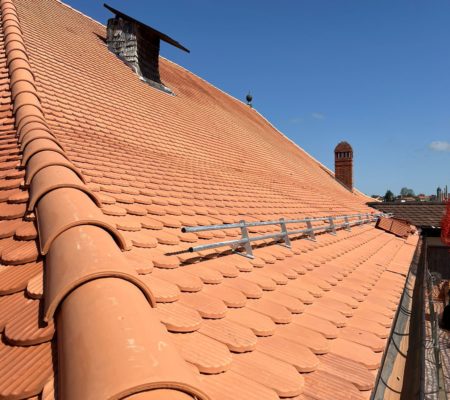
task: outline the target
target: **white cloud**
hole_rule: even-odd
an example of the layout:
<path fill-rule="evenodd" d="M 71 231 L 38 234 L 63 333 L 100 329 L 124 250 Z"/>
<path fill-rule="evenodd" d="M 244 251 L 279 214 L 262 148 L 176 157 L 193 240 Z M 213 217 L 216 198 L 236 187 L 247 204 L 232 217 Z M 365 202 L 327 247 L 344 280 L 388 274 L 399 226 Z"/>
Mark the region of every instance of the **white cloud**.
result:
<path fill-rule="evenodd" d="M 293 124 L 297 124 L 302 122 L 303 120 L 303 118 L 299 117 L 294 117 L 290 119 L 289 122 Z"/>
<path fill-rule="evenodd" d="M 450 152 L 450 142 L 444 141 L 434 141 L 429 144 L 429 147 L 431 150 L 444 152 L 446 151 Z"/>
<path fill-rule="evenodd" d="M 320 120 L 325 118 L 325 115 L 319 112 L 315 112 L 311 114 L 312 118 L 317 119 L 319 119 Z"/>

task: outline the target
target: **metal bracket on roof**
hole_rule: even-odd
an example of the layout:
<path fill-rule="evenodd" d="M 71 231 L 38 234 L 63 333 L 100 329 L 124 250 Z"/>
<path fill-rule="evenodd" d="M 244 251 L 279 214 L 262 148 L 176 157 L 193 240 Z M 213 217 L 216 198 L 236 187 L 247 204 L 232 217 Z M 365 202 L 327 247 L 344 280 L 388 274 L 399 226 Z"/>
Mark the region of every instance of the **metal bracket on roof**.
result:
<path fill-rule="evenodd" d="M 245 251 L 245 253 L 239 252 L 234 248 L 233 249 L 234 252 L 245 257 L 253 259 L 254 257 L 251 244 L 247 227 L 246 223 L 243 219 L 239 223 L 241 231 L 242 239 L 246 241 L 243 244 Z"/>
<path fill-rule="evenodd" d="M 336 236 L 337 235 L 336 230 L 336 228 L 334 222 L 334 217 L 331 216 L 328 218 L 330 226 L 329 227 L 329 232 L 334 235 Z"/>
<path fill-rule="evenodd" d="M 286 247 L 291 248 L 291 243 L 289 238 L 288 233 L 285 222 L 284 218 L 280 218 L 280 222 L 281 230 L 283 236 L 284 244 L 282 244 Z"/>
<path fill-rule="evenodd" d="M 306 218 L 305 221 L 307 226 L 307 230 L 306 232 L 309 237 L 308 238 L 309 240 L 316 241 L 316 239 L 313 227 L 312 228 L 312 223 L 310 219 L 308 218 Z"/>
<path fill-rule="evenodd" d="M 344 219 L 344 229 L 348 231 L 351 231 L 351 229 L 349 221 L 348 216 L 345 216 Z"/>

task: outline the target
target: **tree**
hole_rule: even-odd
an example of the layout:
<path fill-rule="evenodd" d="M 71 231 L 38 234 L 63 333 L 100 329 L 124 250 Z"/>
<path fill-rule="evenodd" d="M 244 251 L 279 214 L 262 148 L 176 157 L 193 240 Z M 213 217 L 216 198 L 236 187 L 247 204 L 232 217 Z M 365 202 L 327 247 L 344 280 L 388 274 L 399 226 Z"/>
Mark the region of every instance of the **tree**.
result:
<path fill-rule="evenodd" d="M 393 202 L 394 200 L 394 195 L 392 191 L 391 190 L 387 190 L 387 191 L 384 197 L 384 201 L 387 202 Z"/>
<path fill-rule="evenodd" d="M 405 187 L 403 187 L 400 192 L 401 197 L 414 197 L 415 195 L 414 191 L 412 189 Z"/>

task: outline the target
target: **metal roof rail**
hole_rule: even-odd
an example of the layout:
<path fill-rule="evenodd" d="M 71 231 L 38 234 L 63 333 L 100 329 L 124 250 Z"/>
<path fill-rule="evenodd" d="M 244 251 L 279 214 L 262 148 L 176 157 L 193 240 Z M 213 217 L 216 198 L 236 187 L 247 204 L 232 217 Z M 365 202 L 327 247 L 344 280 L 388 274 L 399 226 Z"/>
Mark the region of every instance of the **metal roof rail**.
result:
<path fill-rule="evenodd" d="M 241 235 L 240 239 L 207 244 L 191 247 L 186 251 L 190 252 L 194 252 L 213 249 L 221 247 L 231 247 L 236 253 L 249 258 L 254 258 L 251 242 L 274 239 L 287 248 L 291 248 L 291 242 L 289 236 L 294 235 L 303 235 L 310 240 L 316 241 L 315 232 L 321 231 L 330 233 L 336 235 L 338 229 L 344 229 L 350 231 L 352 226 L 357 226 L 375 221 L 382 217 L 392 217 L 392 213 L 381 213 L 371 214 L 367 213 L 365 214 L 354 214 L 313 218 L 295 219 L 287 219 L 281 218 L 277 220 L 250 222 L 243 220 L 238 223 L 190 227 L 183 227 L 182 232 L 196 233 L 204 231 L 234 229 L 240 229 Z M 268 226 L 267 225 L 280 225 L 280 232 L 256 236 L 249 236 L 248 227 Z M 306 224 L 306 228 L 293 230 L 288 230 L 286 225 L 294 223 Z M 328 222 L 328 224 L 314 227 L 312 222 Z M 345 222 L 339 223 L 335 223 L 342 220 Z M 238 251 L 238 249 L 243 249 L 243 251 Z"/>

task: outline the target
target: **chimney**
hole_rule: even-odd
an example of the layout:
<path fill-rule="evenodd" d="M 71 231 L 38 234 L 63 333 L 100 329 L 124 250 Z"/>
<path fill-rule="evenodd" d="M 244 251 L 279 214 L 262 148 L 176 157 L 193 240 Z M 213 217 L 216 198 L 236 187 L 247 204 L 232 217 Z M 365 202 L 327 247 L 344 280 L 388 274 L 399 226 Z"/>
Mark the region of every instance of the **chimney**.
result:
<path fill-rule="evenodd" d="M 441 188 L 439 186 L 436 191 L 437 195 L 437 201 L 442 202 L 444 199 L 443 193 Z"/>
<path fill-rule="evenodd" d="M 334 151 L 335 155 L 335 178 L 349 190 L 352 191 L 353 189 L 353 150 L 350 144 L 342 140 L 336 147 Z"/>
<path fill-rule="evenodd" d="M 108 20 L 106 42 L 110 51 L 111 51 L 132 68 L 142 79 L 154 87 L 167 92 L 172 93 L 172 91 L 163 84 L 160 77 L 159 68 L 159 61 L 160 41 L 162 40 L 176 47 L 189 53 L 189 50 L 173 39 L 162 33 L 148 26 L 105 4 L 106 8 L 116 15 Z"/>

